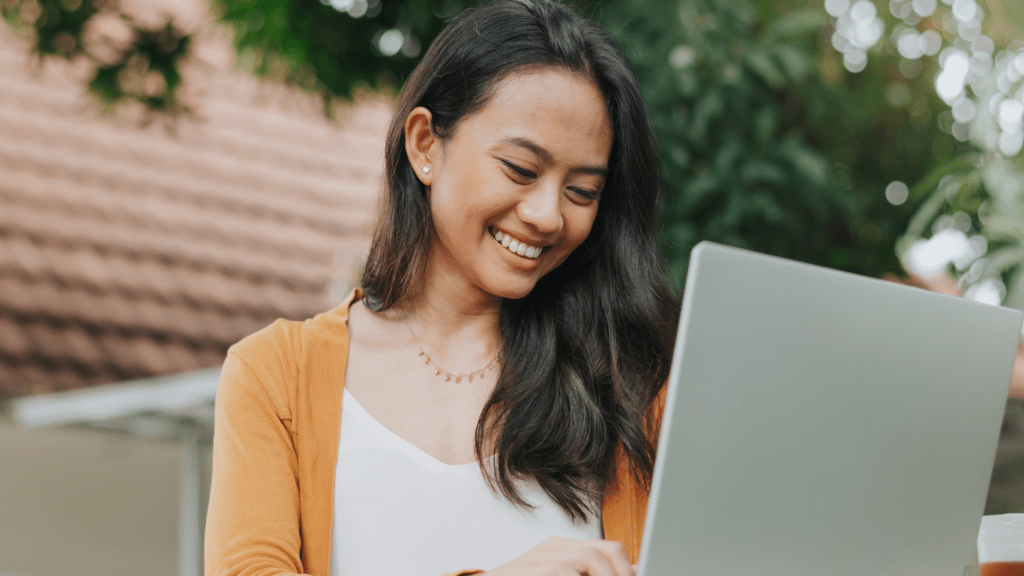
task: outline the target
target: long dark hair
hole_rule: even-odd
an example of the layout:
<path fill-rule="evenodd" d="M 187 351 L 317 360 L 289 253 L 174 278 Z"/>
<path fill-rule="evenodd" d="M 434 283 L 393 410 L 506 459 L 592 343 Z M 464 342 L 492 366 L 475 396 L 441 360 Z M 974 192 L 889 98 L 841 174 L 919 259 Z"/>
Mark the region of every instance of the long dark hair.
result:
<path fill-rule="evenodd" d="M 562 265 L 541 279 L 526 298 L 502 301 L 499 324 L 502 341 L 500 375 L 476 428 L 476 452 L 483 468 L 485 446 L 494 449 L 496 458 L 484 477 L 510 501 L 529 507 L 515 487 L 515 479 L 532 478 L 575 520 L 594 512 L 614 472 L 616 449 L 621 443 L 636 479 L 649 486 L 655 452 L 648 411 L 666 379 L 677 312 L 655 243 L 660 184 L 656 146 L 635 74 L 608 32 L 561 4 L 546 1 L 500 0 L 465 10 L 442 31 L 410 77 L 397 104 L 386 146 L 386 181 L 381 220 L 372 242 L 362 281 L 368 306 L 379 311 L 410 301 L 418 292 L 430 244 L 432 221 L 426 193 L 405 153 L 404 122 L 414 107 L 423 106 L 432 112 L 432 130 L 443 139 L 453 134 L 461 120 L 484 106 L 499 81 L 521 67 L 553 66 L 591 78 L 604 95 L 613 130 L 613 146 L 597 216 L 589 236 Z"/>

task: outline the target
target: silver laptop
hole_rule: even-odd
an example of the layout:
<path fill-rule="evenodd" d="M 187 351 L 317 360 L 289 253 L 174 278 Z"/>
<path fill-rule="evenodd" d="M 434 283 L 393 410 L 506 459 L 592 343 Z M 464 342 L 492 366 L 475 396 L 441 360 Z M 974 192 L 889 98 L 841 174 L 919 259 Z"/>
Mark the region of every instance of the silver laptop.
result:
<path fill-rule="evenodd" d="M 1022 323 L 1021 312 L 704 242 L 692 252 L 640 559 L 639 576 L 963 576 L 974 562 L 976 541 Z"/>

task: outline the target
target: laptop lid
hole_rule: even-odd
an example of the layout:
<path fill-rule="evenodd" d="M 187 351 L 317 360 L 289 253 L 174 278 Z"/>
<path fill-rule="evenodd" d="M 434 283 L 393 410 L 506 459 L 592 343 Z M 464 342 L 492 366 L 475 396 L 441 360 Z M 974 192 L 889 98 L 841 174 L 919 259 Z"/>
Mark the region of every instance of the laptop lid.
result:
<path fill-rule="evenodd" d="M 994 458 L 1022 317 L 1019 311 L 937 294 L 915 288 L 703 242 L 692 251 L 640 557 L 640 576 L 882 576 L 962 576 L 974 560 L 974 548 Z"/>

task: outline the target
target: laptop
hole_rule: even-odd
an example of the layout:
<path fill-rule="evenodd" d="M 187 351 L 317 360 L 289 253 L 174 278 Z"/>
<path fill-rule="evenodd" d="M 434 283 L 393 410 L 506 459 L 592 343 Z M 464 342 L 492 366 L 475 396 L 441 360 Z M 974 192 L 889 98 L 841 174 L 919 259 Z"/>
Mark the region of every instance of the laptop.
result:
<path fill-rule="evenodd" d="M 692 251 L 640 557 L 638 576 L 965 576 L 974 565 L 976 543 L 1023 319 L 1020 311 L 937 294 L 916 288 L 703 242 Z"/>

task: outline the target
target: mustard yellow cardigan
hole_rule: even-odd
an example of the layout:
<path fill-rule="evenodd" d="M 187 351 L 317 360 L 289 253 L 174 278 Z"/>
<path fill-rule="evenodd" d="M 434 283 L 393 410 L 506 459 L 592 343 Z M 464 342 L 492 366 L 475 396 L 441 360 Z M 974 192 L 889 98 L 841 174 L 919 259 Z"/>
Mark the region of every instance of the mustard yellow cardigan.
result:
<path fill-rule="evenodd" d="M 212 483 L 205 535 L 205 576 L 282 576 L 296 574 L 328 576 L 333 508 L 334 473 L 338 451 L 343 385 L 348 353 L 347 317 L 350 304 L 362 296 L 357 289 L 338 307 L 303 322 L 279 321 L 233 345 L 226 358 L 216 396 Z M 602 504 L 604 537 L 623 542 L 633 562 L 637 562 L 648 496 L 634 480 L 620 452 L 616 478 Z"/>

